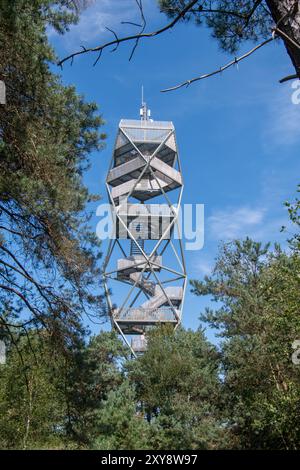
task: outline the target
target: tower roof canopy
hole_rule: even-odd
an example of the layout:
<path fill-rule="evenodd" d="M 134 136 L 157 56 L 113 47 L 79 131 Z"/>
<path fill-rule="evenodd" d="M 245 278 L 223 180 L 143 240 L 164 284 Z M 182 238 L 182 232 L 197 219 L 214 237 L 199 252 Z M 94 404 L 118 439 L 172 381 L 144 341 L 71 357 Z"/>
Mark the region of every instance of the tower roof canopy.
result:
<path fill-rule="evenodd" d="M 174 124 L 170 121 L 165 121 L 143 120 L 134 120 L 122 119 L 119 124 L 119 127 L 126 127 L 143 128 L 164 129 L 174 130 Z"/>
<path fill-rule="evenodd" d="M 134 143 L 145 143 L 160 144 L 174 131 L 174 127 L 172 122 L 155 121 L 145 120 L 121 120 L 119 126 L 122 132 Z"/>

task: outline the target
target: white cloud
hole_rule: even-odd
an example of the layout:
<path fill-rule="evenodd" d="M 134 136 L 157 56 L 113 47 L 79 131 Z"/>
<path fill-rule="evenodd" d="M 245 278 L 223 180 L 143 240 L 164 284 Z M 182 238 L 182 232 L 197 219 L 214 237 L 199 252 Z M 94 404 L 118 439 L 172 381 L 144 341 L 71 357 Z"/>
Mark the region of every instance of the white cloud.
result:
<path fill-rule="evenodd" d="M 262 208 L 254 209 L 247 207 L 240 207 L 240 208 L 220 210 L 212 214 L 208 219 L 208 228 L 212 236 L 216 239 L 232 239 L 244 237 L 248 235 L 250 236 L 259 225 L 263 222 L 265 210 Z"/>
<path fill-rule="evenodd" d="M 300 101 L 298 104 L 299 89 L 292 88 L 294 82 L 291 82 L 278 90 L 278 94 L 274 96 L 270 103 L 270 105 L 266 120 L 264 122 L 264 126 L 262 134 L 264 150 L 273 152 L 278 146 L 290 146 L 300 142 Z"/>
<path fill-rule="evenodd" d="M 214 264 L 214 262 L 212 261 L 205 260 L 201 259 L 201 255 L 199 258 L 200 258 L 198 262 L 197 261 L 194 267 L 194 271 L 198 274 L 204 275 L 210 275 L 212 271 Z"/>
<path fill-rule="evenodd" d="M 129 21 L 139 23 L 141 22 L 140 14 L 135 0 L 91 0 L 89 6 L 81 12 L 79 23 L 70 27 L 70 31 L 63 36 L 59 36 L 61 41 L 65 48 L 69 51 L 80 45 L 90 46 L 96 39 L 100 41 L 105 33 L 105 38 L 111 36 L 113 39 L 113 34 L 106 29 L 109 28 L 117 32 L 126 31 L 138 31 L 138 27 L 122 25 L 121 21 Z M 157 9 L 150 0 L 144 1 L 144 11 L 149 19 Z M 58 36 L 52 31 L 48 33 L 51 36 Z"/>
<path fill-rule="evenodd" d="M 285 207 L 283 208 L 274 215 L 264 207 L 256 208 L 246 207 L 228 208 L 221 210 L 216 210 L 208 219 L 206 225 L 207 229 L 206 246 L 198 256 L 193 256 L 191 260 L 190 270 L 192 271 L 191 277 L 211 275 L 215 264 L 215 259 L 217 244 L 216 242 L 225 242 L 237 239 L 244 239 L 248 236 L 255 241 L 265 243 L 269 242 L 274 243 L 275 241 L 280 242 L 282 246 L 286 246 L 287 233 L 280 233 L 281 226 L 287 226 L 289 235 L 293 233 L 293 228 L 287 219 Z"/>

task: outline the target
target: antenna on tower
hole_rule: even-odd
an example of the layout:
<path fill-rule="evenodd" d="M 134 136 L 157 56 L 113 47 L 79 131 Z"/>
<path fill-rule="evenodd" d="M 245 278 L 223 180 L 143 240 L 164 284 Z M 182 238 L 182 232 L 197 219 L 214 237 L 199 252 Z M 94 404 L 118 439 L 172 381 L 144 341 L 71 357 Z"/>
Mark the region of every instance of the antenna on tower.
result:
<path fill-rule="evenodd" d="M 145 101 L 144 100 L 144 88 L 142 84 L 141 95 L 142 101 L 140 111 L 140 117 L 142 121 L 145 121 L 150 120 L 151 113 L 150 109 L 147 108 L 147 105 Z"/>

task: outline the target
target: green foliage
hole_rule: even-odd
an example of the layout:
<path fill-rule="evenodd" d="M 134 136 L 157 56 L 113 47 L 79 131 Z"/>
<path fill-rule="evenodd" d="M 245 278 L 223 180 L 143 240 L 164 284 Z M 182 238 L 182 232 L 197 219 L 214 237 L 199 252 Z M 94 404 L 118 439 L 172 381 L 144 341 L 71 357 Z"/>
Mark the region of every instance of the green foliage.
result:
<path fill-rule="evenodd" d="M 223 390 L 225 405 L 224 417 L 238 440 L 237 446 L 244 448 L 263 448 L 294 449 L 300 446 L 299 410 L 300 400 L 299 371 L 292 361 L 292 343 L 300 337 L 300 320 L 299 316 L 300 294 L 299 284 L 300 274 L 300 261 L 298 253 L 284 254 L 277 245 L 272 253 L 267 246 L 263 247 L 247 238 L 244 242 L 235 241 L 224 246 L 217 261 L 213 276 L 205 278 L 204 282 L 192 281 L 193 290 L 196 295 L 212 295 L 218 306 L 214 309 L 207 309 L 201 318 L 219 331 L 224 340 L 221 346 L 224 381 Z"/>
<path fill-rule="evenodd" d="M 140 408 L 144 411 L 150 424 L 150 436 L 148 445 L 153 449 L 181 449 L 214 448 L 217 442 L 222 446 L 224 434 L 218 418 L 218 398 L 220 390 L 219 371 L 219 359 L 215 348 L 207 342 L 202 331 L 193 332 L 189 330 L 180 329 L 175 333 L 167 328 L 162 328 L 154 331 L 149 337 L 147 350 L 144 355 L 127 366 L 131 383 L 135 386 L 137 399 L 140 404 Z"/>
<path fill-rule="evenodd" d="M 293 203 L 286 201 L 285 204 L 286 208 L 287 206 L 289 216 L 291 221 L 294 225 L 295 226 L 297 231 L 294 235 L 290 242 L 292 248 L 299 252 L 300 250 L 300 232 L 299 234 L 300 228 L 300 201 L 299 197 L 296 197 L 295 201 Z M 300 185 L 298 185 L 297 192 L 298 193 L 300 193 Z M 284 231 L 285 227 L 283 227 Z"/>
<path fill-rule="evenodd" d="M 263 2 L 256 2 L 249 0 L 232 0 L 228 1 L 224 0 L 216 0 L 214 1 L 201 1 L 201 4 L 196 4 L 191 11 L 185 16 L 185 20 L 194 20 L 197 25 L 205 25 L 212 29 L 212 36 L 217 39 L 221 49 L 231 53 L 236 53 L 243 41 L 255 41 L 269 37 L 273 22 L 270 14 Z M 181 9 L 189 3 L 189 0 L 158 0 L 161 11 L 165 12 L 170 17 L 175 17 Z"/>
<path fill-rule="evenodd" d="M 104 135 L 98 131 L 103 122 L 95 103 L 87 103 L 71 86 L 63 86 L 59 76 L 51 72 L 51 66 L 57 59 L 48 42 L 47 29 L 52 27 L 61 33 L 65 32 L 70 24 L 77 21 L 77 10 L 72 2 L 53 0 L 15 1 L 5 0 L 0 3 L 0 35 L 2 57 L 0 68 L 0 78 L 5 81 L 7 90 L 7 104 L 0 109 L 0 323 L 8 330 L 12 324 L 28 328 L 41 326 L 52 332 L 53 339 L 63 345 L 66 335 L 70 341 L 75 337 L 81 315 L 85 312 L 99 316 L 103 311 L 102 297 L 98 289 L 100 245 L 89 225 L 90 215 L 87 211 L 87 204 L 95 198 L 84 185 L 82 177 L 89 165 L 89 157 L 92 151 L 101 149 Z"/>
<path fill-rule="evenodd" d="M 137 411 L 136 398 L 133 388 L 126 379 L 117 389 L 110 392 L 106 400 L 104 400 L 98 412 L 97 429 L 99 436 L 94 443 L 94 448 L 101 450 L 108 450 L 112 449 L 121 450 L 128 450 L 145 449 L 149 448 L 149 427 L 144 417 L 143 413 Z"/>
<path fill-rule="evenodd" d="M 29 339 L 25 336 L 18 339 L 17 348 L 8 343 L 7 363 L 0 366 L 0 447 L 5 449 L 30 448 L 37 449 L 41 448 L 62 449 L 88 448 L 98 432 L 99 411 L 112 390 L 119 390 L 124 380 L 119 364 L 122 357 L 126 356 L 123 346 L 113 333 L 102 333 L 85 344 L 82 336 L 77 335 L 77 349 L 73 347 L 63 353 L 61 348 L 55 348 L 47 332 L 31 331 Z"/>
<path fill-rule="evenodd" d="M 0 77 L 7 85 L 7 105 L 0 107 L 0 336 L 8 344 L 7 363 L 0 366 L 0 447 L 4 449 L 30 448 L 73 449 L 218 449 L 223 448 L 300 449 L 300 384 L 299 367 L 292 362 L 292 343 L 300 337 L 300 278 L 299 235 L 294 235 L 288 255 L 277 246 L 272 250 L 248 239 L 227 244 L 221 250 L 213 274 L 202 281 L 191 281 L 195 295 L 211 295 L 216 308 L 206 310 L 200 318 L 218 331 L 222 340 L 219 349 L 208 342 L 202 330 L 192 331 L 179 328 L 174 332 L 165 327 L 149 332 L 147 352 L 136 360 L 129 360 L 127 351 L 114 333 L 103 333 L 89 339 L 81 321 L 83 313 L 99 316 L 104 312 L 103 299 L 98 287 L 100 246 L 89 226 L 88 203 L 96 199 L 83 184 L 83 176 L 90 163 L 91 152 L 102 149 L 104 136 L 99 130 L 103 122 L 94 103 L 88 103 L 71 87 L 64 86 L 51 67 L 57 59 L 47 40 L 47 29 L 52 28 L 63 34 L 78 18 L 78 12 L 85 2 L 60 0 L 3 0 L 0 4 L 0 39 L 2 46 Z M 270 17 L 261 2 L 217 1 L 203 2 L 186 15 L 185 20 L 205 21 L 224 50 L 235 52 L 242 41 L 263 38 L 270 26 Z M 187 0 L 160 0 L 161 9 L 173 18 L 185 4 Z M 299 227 L 299 199 L 293 204 L 286 203 L 291 220 Z"/>
<path fill-rule="evenodd" d="M 7 364 L 0 367 L 0 447 L 5 449 L 16 448 L 58 447 L 62 446 L 62 431 L 66 410 L 59 384 L 60 379 L 59 374 L 63 367 L 63 358 L 51 350 L 46 341 L 40 342 L 32 332 L 29 339 L 24 337 L 18 341 L 18 348 L 12 348 L 7 357 Z M 35 347 L 35 355 L 31 349 Z M 56 427 L 57 432 L 53 432 Z"/>
<path fill-rule="evenodd" d="M 53 348 L 53 342 L 47 332 L 31 332 L 30 340 L 17 336 L 17 349 L 9 344 L 8 363 L 0 368 L 0 440 L 2 448 L 90 448 L 103 450 L 118 449 L 180 450 L 189 449 L 298 449 L 300 433 L 299 422 L 300 389 L 298 366 L 291 362 L 292 343 L 299 335 L 299 258 L 292 254 L 288 256 L 278 249 L 272 253 L 255 243 L 247 240 L 226 246 L 219 259 L 213 278 L 193 282 L 195 293 L 212 294 L 221 306 L 203 315 L 203 320 L 220 329 L 223 340 L 219 350 L 207 341 L 202 330 L 192 331 L 180 328 L 175 332 L 165 327 L 156 329 L 148 334 L 148 350 L 135 360 L 128 360 L 128 354 L 114 333 L 102 333 L 84 342 L 84 330 L 63 353 L 61 348 Z"/>
<path fill-rule="evenodd" d="M 79 344 L 77 350 L 72 349 L 70 357 L 70 361 L 64 373 L 67 386 L 65 390 L 68 406 L 67 433 L 78 443 L 84 445 L 90 445 L 98 431 L 98 414 L 104 400 L 106 400 L 109 392 L 118 389 L 122 384 L 123 380 L 123 376 L 120 365 L 120 361 L 125 359 L 128 353 L 114 332 L 109 333 L 104 332 L 91 338 L 87 345 L 83 342 Z"/>

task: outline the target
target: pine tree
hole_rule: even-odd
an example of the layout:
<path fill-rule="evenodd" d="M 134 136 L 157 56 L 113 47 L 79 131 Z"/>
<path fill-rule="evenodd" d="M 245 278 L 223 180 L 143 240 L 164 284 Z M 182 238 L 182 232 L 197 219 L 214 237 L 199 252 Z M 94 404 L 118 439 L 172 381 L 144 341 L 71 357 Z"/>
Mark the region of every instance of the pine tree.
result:
<path fill-rule="evenodd" d="M 143 356 L 128 365 L 129 377 L 136 390 L 137 403 L 148 419 L 150 436 L 149 445 L 151 449 L 206 449 L 226 446 L 227 438 L 220 421 L 219 406 L 220 383 L 219 376 L 219 358 L 215 347 L 209 344 L 201 330 L 195 332 L 188 330 L 178 329 L 175 334 L 166 327 L 155 331 L 149 335 L 147 350 Z"/>
<path fill-rule="evenodd" d="M 86 333 L 84 329 L 77 332 L 76 341 L 62 348 L 54 344 L 47 331 L 33 331 L 21 337 L 17 332 L 13 337 L 17 344 L 10 344 L 7 340 L 7 357 L 6 364 L 0 364 L 0 449 L 86 449 L 91 447 L 95 439 L 99 437 L 101 425 L 99 416 L 110 409 L 107 403 L 113 393 L 121 394 L 126 380 L 120 366 L 122 360 L 127 357 L 127 352 L 115 334 L 103 332 L 86 342 Z"/>
<path fill-rule="evenodd" d="M 184 20 L 194 20 L 197 25 L 206 25 L 212 29 L 212 36 L 216 38 L 221 48 L 227 52 L 236 53 L 243 43 L 250 40 L 255 42 L 265 40 L 271 37 L 272 30 L 275 26 L 275 33 L 278 38 L 282 39 L 296 73 L 296 77 L 300 78 L 300 15 L 299 2 L 294 0 L 232 0 L 228 1 L 224 0 L 206 0 L 195 3 L 184 17 Z M 175 17 L 186 6 L 190 3 L 188 0 L 158 0 L 161 11 L 165 12 L 169 17 Z"/>
<path fill-rule="evenodd" d="M 95 198 L 83 184 L 83 175 L 89 164 L 89 156 L 92 151 L 101 149 L 104 136 L 98 131 L 103 122 L 95 103 L 86 103 L 73 87 L 62 85 L 60 77 L 52 72 L 52 64 L 56 62 L 55 54 L 48 42 L 47 28 L 53 28 L 62 34 L 79 18 L 73 2 L 42 0 L 29 1 L 23 0 L 5 0 L 0 3 L 0 30 L 1 52 L 0 79 L 5 80 L 7 92 L 7 104 L 0 107 L 0 324 L 9 337 L 11 328 L 18 328 L 21 334 L 27 328 L 46 328 L 57 342 L 64 344 L 65 334 L 71 342 L 81 317 L 85 312 L 99 316 L 103 311 L 102 297 L 99 288 L 99 269 L 100 245 L 89 225 L 90 215 L 87 210 L 87 204 Z"/>
<path fill-rule="evenodd" d="M 237 241 L 227 244 L 222 248 L 212 276 L 205 278 L 203 282 L 192 280 L 193 292 L 197 295 L 210 295 L 219 305 L 214 309 L 208 309 L 202 314 L 201 319 L 220 332 L 220 336 L 225 339 L 221 343 L 224 407 L 224 418 L 230 429 L 237 437 L 237 447 L 244 448 L 275 449 L 294 449 L 300 447 L 299 408 L 300 401 L 299 370 L 292 360 L 292 343 L 300 337 L 299 306 L 300 302 L 299 289 L 300 261 L 297 253 L 286 255 L 277 245 L 272 253 L 269 249 L 269 245 L 264 246 L 247 239 L 243 242 Z"/>

